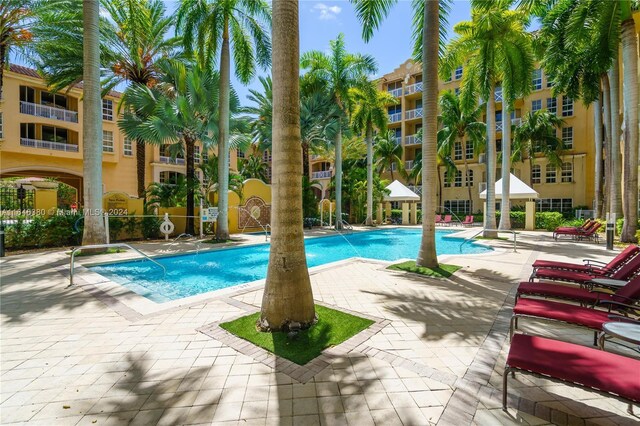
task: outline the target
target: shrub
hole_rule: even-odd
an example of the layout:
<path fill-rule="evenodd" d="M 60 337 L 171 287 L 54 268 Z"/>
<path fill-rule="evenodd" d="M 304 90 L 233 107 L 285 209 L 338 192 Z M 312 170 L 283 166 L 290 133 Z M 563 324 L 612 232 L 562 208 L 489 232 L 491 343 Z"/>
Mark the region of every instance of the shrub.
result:
<path fill-rule="evenodd" d="M 544 229 L 548 231 L 552 231 L 562 224 L 563 220 L 563 214 L 559 212 L 536 212 L 535 219 L 535 225 L 536 229 Z"/>
<path fill-rule="evenodd" d="M 27 222 L 24 217 L 18 217 L 15 222 L 5 226 L 6 242 L 7 248 L 15 250 L 22 249 L 48 247 L 76 245 L 81 242 L 82 232 L 81 228 L 77 229 L 75 227 L 76 222 L 81 216 L 77 214 L 67 215 L 54 216 L 47 218 L 40 216 L 34 216 Z"/>

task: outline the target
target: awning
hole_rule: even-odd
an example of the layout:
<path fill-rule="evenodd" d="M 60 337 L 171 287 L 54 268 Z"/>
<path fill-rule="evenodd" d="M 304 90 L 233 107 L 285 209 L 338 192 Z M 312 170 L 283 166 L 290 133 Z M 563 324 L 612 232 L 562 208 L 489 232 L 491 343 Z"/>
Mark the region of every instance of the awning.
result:
<path fill-rule="evenodd" d="M 385 188 L 391 192 L 383 198 L 386 201 L 418 201 L 422 198 L 400 182 L 396 180 Z"/>
<path fill-rule="evenodd" d="M 530 199 L 539 198 L 539 194 L 533 189 L 526 184 L 521 180 L 512 174 L 510 174 L 510 190 L 509 199 Z M 502 178 L 495 183 L 495 194 L 497 200 L 502 199 Z M 482 199 L 486 199 L 486 189 L 480 193 L 479 197 Z"/>

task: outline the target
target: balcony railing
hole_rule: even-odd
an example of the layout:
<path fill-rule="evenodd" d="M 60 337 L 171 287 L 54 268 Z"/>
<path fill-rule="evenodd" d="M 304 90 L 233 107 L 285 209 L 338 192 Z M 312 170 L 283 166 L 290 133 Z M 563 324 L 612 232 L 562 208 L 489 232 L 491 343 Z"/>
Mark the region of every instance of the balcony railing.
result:
<path fill-rule="evenodd" d="M 423 88 L 423 82 L 419 82 L 405 87 L 405 94 L 408 95 L 415 93 L 422 92 Z"/>
<path fill-rule="evenodd" d="M 25 114 L 54 119 L 62 121 L 77 123 L 78 121 L 78 112 L 67 110 L 60 108 L 43 105 L 24 101 L 20 101 L 20 112 Z"/>
<path fill-rule="evenodd" d="M 389 122 L 392 123 L 398 122 L 402 120 L 402 113 L 400 112 L 398 113 L 389 114 Z"/>
<path fill-rule="evenodd" d="M 405 145 L 413 145 L 420 144 L 421 142 L 421 140 L 417 138 L 417 135 L 413 134 L 415 135 L 409 135 L 405 137 Z"/>
<path fill-rule="evenodd" d="M 409 161 L 405 161 L 405 170 L 410 170 L 414 167 L 413 166 L 414 161 L 412 160 L 407 160 Z"/>
<path fill-rule="evenodd" d="M 412 191 L 418 195 L 421 195 L 422 193 L 422 186 L 420 185 L 416 186 L 412 185 L 409 185 L 408 188 Z"/>
<path fill-rule="evenodd" d="M 160 156 L 160 161 L 161 163 L 172 164 L 176 164 L 181 165 L 185 164 L 185 159 L 183 158 L 174 158 L 166 156 Z"/>
<path fill-rule="evenodd" d="M 71 152 L 78 152 L 79 150 L 78 145 L 65 143 L 61 142 L 53 142 L 49 141 L 26 138 L 20 138 L 20 145 L 23 146 L 43 149 L 47 149 L 60 151 Z"/>
<path fill-rule="evenodd" d="M 410 119 L 421 118 L 423 115 L 423 109 L 422 107 L 414 109 L 410 110 L 409 110 L 405 112 L 405 119 Z"/>
<path fill-rule="evenodd" d="M 500 87 L 496 87 L 495 90 L 495 102 L 501 102 L 503 101 L 503 97 L 502 88 Z"/>
<path fill-rule="evenodd" d="M 402 137 L 398 136 L 397 135 L 394 139 L 395 141 L 395 145 L 400 145 L 402 142 Z"/>
<path fill-rule="evenodd" d="M 496 121 L 496 131 L 499 132 L 503 131 L 503 123 L 502 121 L 498 121 L 497 123 Z M 511 120 L 511 124 L 514 125 L 519 126 L 521 122 L 521 118 L 514 118 L 512 119 Z"/>
<path fill-rule="evenodd" d="M 393 96 L 397 98 L 402 96 L 402 88 L 397 88 L 395 89 L 389 89 L 388 92 Z"/>
<path fill-rule="evenodd" d="M 312 178 L 316 179 L 331 178 L 332 174 L 332 172 L 330 171 L 320 171 L 316 172 L 312 172 Z"/>

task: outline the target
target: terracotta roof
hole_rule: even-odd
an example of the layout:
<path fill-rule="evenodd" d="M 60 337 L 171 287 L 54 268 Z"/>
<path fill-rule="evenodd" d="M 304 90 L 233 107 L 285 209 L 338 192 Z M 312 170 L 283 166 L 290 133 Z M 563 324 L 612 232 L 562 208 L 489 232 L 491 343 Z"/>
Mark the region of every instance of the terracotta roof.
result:
<path fill-rule="evenodd" d="M 43 79 L 40 75 L 37 70 L 23 66 L 15 64 L 10 64 L 9 70 L 12 72 L 34 78 Z M 107 95 L 118 98 L 122 96 L 121 92 L 111 90 Z M 83 86 L 82 82 L 81 82 L 73 86 L 81 90 L 82 90 Z"/>

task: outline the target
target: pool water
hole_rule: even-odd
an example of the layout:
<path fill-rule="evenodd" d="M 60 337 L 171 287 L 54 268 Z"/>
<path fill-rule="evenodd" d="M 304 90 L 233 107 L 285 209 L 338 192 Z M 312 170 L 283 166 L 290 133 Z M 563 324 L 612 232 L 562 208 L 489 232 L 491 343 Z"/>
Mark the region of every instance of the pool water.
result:
<path fill-rule="evenodd" d="M 248 246 L 157 258 L 155 259 L 166 267 L 166 274 L 156 265 L 149 261 L 139 260 L 92 266 L 90 269 L 135 292 L 156 302 L 164 302 L 266 278 L 269 250 L 269 243 Z M 309 238 L 305 240 L 307 261 L 309 268 L 354 257 L 360 257 L 388 261 L 417 258 L 421 237 L 421 229 L 390 229 L 337 235 L 327 237 Z M 457 231 L 437 230 L 436 235 L 437 254 L 461 254 L 460 249 L 463 239 L 446 236 Z M 473 254 L 491 251 L 489 247 L 473 243 L 468 243 L 462 246 L 462 254 Z"/>

